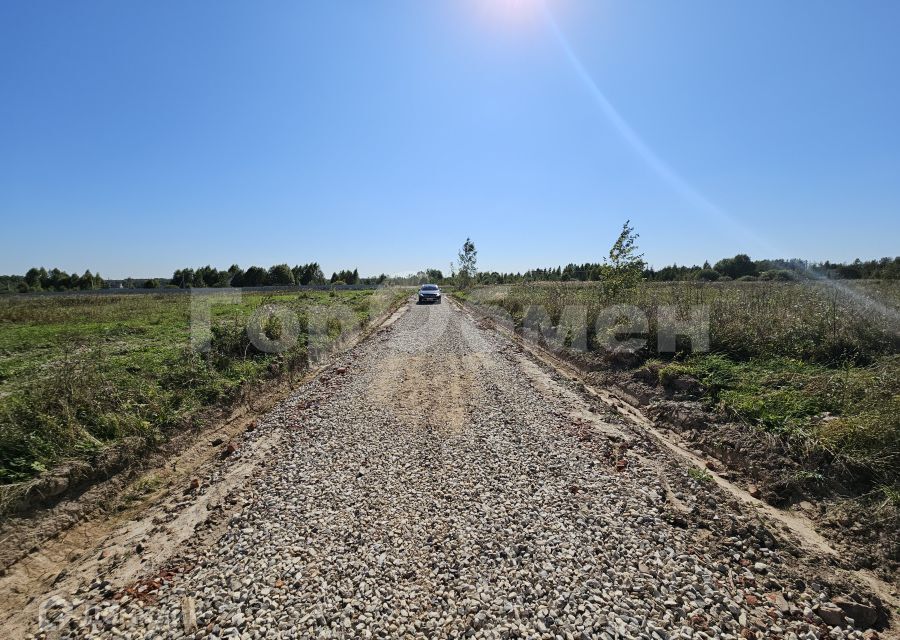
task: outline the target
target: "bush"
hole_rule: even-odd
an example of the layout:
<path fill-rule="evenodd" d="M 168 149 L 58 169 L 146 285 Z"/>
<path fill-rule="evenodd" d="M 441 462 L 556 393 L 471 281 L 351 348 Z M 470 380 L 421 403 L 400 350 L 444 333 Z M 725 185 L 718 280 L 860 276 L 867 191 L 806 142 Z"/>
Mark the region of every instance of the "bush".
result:
<path fill-rule="evenodd" d="M 719 280 L 720 276 L 719 272 L 712 269 L 701 269 L 695 276 L 697 280 L 706 281 L 714 281 Z"/>
<path fill-rule="evenodd" d="M 765 281 L 779 281 L 783 282 L 792 281 L 798 279 L 798 275 L 792 271 L 784 269 L 777 269 L 762 272 L 759 276 L 759 279 Z"/>

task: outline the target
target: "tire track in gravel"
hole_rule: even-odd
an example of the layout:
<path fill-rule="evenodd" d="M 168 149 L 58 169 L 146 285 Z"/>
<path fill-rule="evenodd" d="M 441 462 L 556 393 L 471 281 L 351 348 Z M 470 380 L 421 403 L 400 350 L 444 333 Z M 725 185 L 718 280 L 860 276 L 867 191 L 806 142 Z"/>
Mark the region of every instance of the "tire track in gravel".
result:
<path fill-rule="evenodd" d="M 543 369 L 507 338 L 478 326 L 451 304 L 413 307 L 388 330 L 351 350 L 336 371 L 304 388 L 261 425 L 253 437 L 281 436 L 259 476 L 247 483 L 220 539 L 185 545 L 177 563 L 190 568 L 162 586 L 152 599 L 103 599 L 86 590 L 64 634 L 73 637 L 258 638 L 454 637 L 617 638 L 864 637 L 851 626 L 829 626 L 815 613 L 831 587 L 805 564 L 815 561 L 786 541 L 780 541 L 712 484 L 693 479 L 647 437 L 580 395 L 562 378 Z M 193 599 L 198 630 L 184 631 L 183 598 Z"/>

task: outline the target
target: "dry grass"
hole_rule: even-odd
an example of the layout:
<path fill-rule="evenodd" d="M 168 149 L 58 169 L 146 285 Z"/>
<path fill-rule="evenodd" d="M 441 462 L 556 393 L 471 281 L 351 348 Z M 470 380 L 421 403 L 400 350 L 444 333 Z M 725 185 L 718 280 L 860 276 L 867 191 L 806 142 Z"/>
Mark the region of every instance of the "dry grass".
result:
<path fill-rule="evenodd" d="M 201 410 L 211 404 L 236 402 L 250 385 L 292 374 L 309 366 L 308 346 L 324 354 L 343 332 L 360 327 L 406 292 L 341 291 L 243 295 L 240 304 L 212 307 L 212 344 L 209 353 L 197 353 L 190 349 L 190 297 L 186 295 L 93 295 L 62 297 L 21 297 L 0 299 L 0 484 L 24 482 L 65 458 L 90 460 L 106 448 L 133 437 L 150 446 L 167 437 L 171 430 L 187 424 Z M 301 334 L 295 346 L 281 353 L 263 353 L 252 346 L 244 330 L 248 319 L 257 307 L 275 303 L 297 314 Z M 276 321 L 269 321 L 264 328 L 266 335 L 274 339 L 282 329 Z M 339 308 L 333 319 L 324 310 Z"/>
<path fill-rule="evenodd" d="M 612 297 L 599 283 L 541 283 L 479 288 L 464 294 L 469 301 L 496 306 L 509 314 L 518 329 L 527 329 L 530 321 L 545 312 L 552 329 L 559 325 L 568 308 L 583 307 L 587 323 L 587 349 L 599 359 L 611 361 L 594 323 L 602 310 L 613 303 L 637 306 L 649 320 L 648 343 L 624 363 L 633 368 L 656 358 L 661 377 L 685 373 L 701 381 L 706 402 L 736 419 L 747 421 L 769 432 L 790 436 L 799 446 L 829 453 L 835 462 L 846 467 L 865 485 L 896 492 L 900 465 L 900 283 L 893 281 L 838 282 L 747 282 L 707 283 L 695 282 L 645 283 Z M 659 353 L 657 346 L 659 309 L 664 306 L 674 307 L 683 318 L 696 306 L 706 306 L 709 316 L 709 352 L 695 353 L 687 339 L 679 338 L 676 353 Z"/>

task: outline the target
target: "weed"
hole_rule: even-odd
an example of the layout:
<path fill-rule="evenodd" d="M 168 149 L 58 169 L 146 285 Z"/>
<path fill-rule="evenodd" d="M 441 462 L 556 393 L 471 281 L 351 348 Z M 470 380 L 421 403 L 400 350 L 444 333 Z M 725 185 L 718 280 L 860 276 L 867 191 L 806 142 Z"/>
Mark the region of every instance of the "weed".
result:
<path fill-rule="evenodd" d="M 881 486 L 879 489 L 887 502 L 895 508 L 900 509 L 900 487 L 896 486 Z"/>
<path fill-rule="evenodd" d="M 820 483 L 824 482 L 825 478 L 823 474 L 819 472 L 804 470 L 794 472 L 794 479 L 801 483 Z"/>
<path fill-rule="evenodd" d="M 137 481 L 128 487 L 121 497 L 121 501 L 123 505 L 130 505 L 141 500 L 161 487 L 163 483 L 163 479 L 156 475 L 151 474 L 141 478 Z"/>
<path fill-rule="evenodd" d="M 711 474 L 707 470 L 696 467 L 691 467 L 688 471 L 688 475 L 690 478 L 699 482 L 711 482 L 713 479 Z"/>

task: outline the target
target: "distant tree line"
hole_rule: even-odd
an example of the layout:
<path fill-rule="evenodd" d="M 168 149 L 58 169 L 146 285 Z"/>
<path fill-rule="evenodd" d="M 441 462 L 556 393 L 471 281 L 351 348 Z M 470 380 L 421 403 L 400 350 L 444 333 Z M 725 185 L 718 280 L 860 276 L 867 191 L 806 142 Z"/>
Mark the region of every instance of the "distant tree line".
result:
<path fill-rule="evenodd" d="M 390 277 L 384 274 L 373 277 L 360 277 L 357 269 L 333 272 L 330 278 L 326 278 L 319 264 L 314 262 L 292 267 L 284 263 L 267 268 L 252 266 L 245 270 L 234 264 L 227 271 L 208 266 L 175 270 L 171 279 L 127 279 L 119 281 L 108 281 L 88 270 L 81 274 L 69 274 L 59 269 L 31 268 L 23 275 L 0 275 L 0 293 L 88 290 L 106 288 L 111 285 L 132 288 L 176 287 L 180 288 L 363 284 L 413 285 L 427 283 L 446 283 L 454 280 L 456 273 L 446 278 L 442 270 L 430 268 L 410 275 Z M 746 253 L 715 262 L 689 266 L 675 264 L 657 269 L 641 266 L 643 279 L 653 281 L 697 280 L 704 281 L 793 280 L 811 278 L 846 279 L 900 279 L 900 257 L 842 263 L 828 261 L 817 263 L 796 259 L 752 260 Z M 605 263 L 571 263 L 564 266 L 531 269 L 523 273 L 488 271 L 474 273 L 472 277 L 477 284 L 506 284 L 533 281 L 596 281 L 604 279 Z"/>
<path fill-rule="evenodd" d="M 813 278 L 842 279 L 900 279 L 900 257 L 863 261 L 858 259 L 850 263 L 839 263 L 828 261 L 817 263 L 799 259 L 775 259 L 753 260 L 745 254 L 739 254 L 733 257 L 720 260 L 713 265 L 706 261 L 703 265 L 684 266 L 675 264 L 658 269 L 645 266 L 642 271 L 642 279 L 654 281 L 697 280 L 705 281 L 752 280 L 793 280 Z M 480 284 L 506 284 L 533 281 L 597 281 L 603 279 L 604 263 L 571 263 L 564 266 L 531 269 L 523 273 L 479 272 L 475 280 Z"/>
<path fill-rule="evenodd" d="M 43 267 L 36 267 L 28 270 L 24 276 L 18 275 L 0 275 L 0 293 L 25 293 L 35 291 L 62 291 L 98 289 L 104 287 L 104 281 L 99 274 L 93 274 L 89 269 L 80 275 L 76 273 L 69 274 L 57 268 L 48 270 Z"/>
<path fill-rule="evenodd" d="M 829 261 L 817 263 L 799 259 L 774 259 L 752 260 L 747 254 L 739 254 L 733 257 L 720 260 L 713 265 L 707 262 L 700 266 L 695 265 L 690 267 L 673 265 L 658 270 L 647 269 L 644 276 L 649 280 L 680 280 L 695 279 L 711 281 L 722 280 L 792 280 L 812 278 L 841 279 L 900 279 L 900 257 L 864 261 L 857 259 L 850 263 L 837 263 Z"/>
<path fill-rule="evenodd" d="M 431 268 L 408 274 L 409 275 L 387 276 L 383 274 L 377 278 L 377 284 L 396 285 L 406 285 L 408 286 L 426 284 L 441 284 L 448 283 L 452 280 L 444 277 L 442 270 Z"/>
<path fill-rule="evenodd" d="M 221 271 L 209 266 L 193 269 L 188 268 L 176 270 L 170 281 L 170 285 L 184 288 L 193 287 L 250 287 L 267 286 L 322 285 L 330 284 L 334 285 L 381 284 L 387 281 L 388 277 L 383 274 L 376 277 L 360 277 L 357 269 L 334 272 L 327 279 L 317 261 L 292 267 L 285 263 L 274 265 L 268 268 L 252 266 L 244 270 L 235 264 L 225 271 Z"/>
<path fill-rule="evenodd" d="M 234 287 L 278 286 L 325 284 L 325 277 L 317 262 L 292 267 L 283 263 L 266 268 L 252 265 L 245 270 L 235 263 L 226 270 L 219 270 L 208 265 L 203 267 L 178 269 L 174 271 L 169 283 L 173 286 L 181 288 Z"/>
<path fill-rule="evenodd" d="M 360 276 L 357 268 L 340 270 L 332 273 L 327 279 L 317 262 L 291 267 L 286 264 L 275 265 L 267 269 L 261 267 L 251 266 L 245 271 L 235 264 L 226 271 L 219 271 L 208 266 L 196 269 L 181 269 L 174 272 L 169 286 L 186 287 L 221 287 L 225 286 L 240 287 L 305 285 L 410 285 L 444 281 L 443 273 L 437 269 L 429 269 L 405 276 L 389 276 L 383 273 L 377 276 L 366 277 Z"/>
<path fill-rule="evenodd" d="M 0 276 L 0 293 L 23 293 L 45 291 L 65 291 L 107 288 L 111 286 L 125 288 L 196 288 L 241 287 L 346 284 L 380 284 L 387 281 L 387 275 L 375 277 L 360 277 L 357 269 L 334 272 L 328 280 L 317 261 L 292 267 L 287 264 L 274 265 L 268 268 L 252 266 L 244 270 L 237 263 L 225 270 L 220 270 L 208 265 L 197 268 L 176 269 L 170 279 L 160 278 L 127 279 L 107 281 L 87 270 L 82 276 L 75 274 L 70 275 L 58 269 L 32 268 L 23 276 L 17 275 Z"/>
<path fill-rule="evenodd" d="M 171 281 L 172 285 L 185 288 L 190 287 L 241 287 L 343 284 L 353 285 L 358 284 L 377 284 L 383 282 L 388 276 L 366 278 L 360 277 L 357 269 L 334 272 L 327 279 L 317 261 L 292 267 L 285 263 L 271 266 L 267 269 L 262 267 L 252 266 L 244 270 L 237 265 L 233 265 L 226 271 L 220 271 L 208 266 L 195 269 L 181 269 L 174 272 Z"/>

